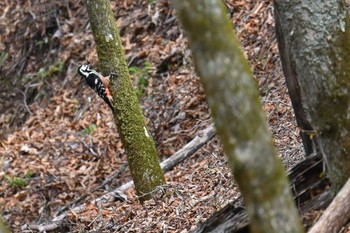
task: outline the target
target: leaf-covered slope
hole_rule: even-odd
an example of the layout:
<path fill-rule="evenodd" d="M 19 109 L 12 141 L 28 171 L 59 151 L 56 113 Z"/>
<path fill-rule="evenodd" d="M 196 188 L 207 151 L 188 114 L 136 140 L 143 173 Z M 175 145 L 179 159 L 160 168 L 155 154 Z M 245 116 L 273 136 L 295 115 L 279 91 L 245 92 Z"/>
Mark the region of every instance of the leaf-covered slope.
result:
<path fill-rule="evenodd" d="M 8 57 L 0 66 L 2 79 L 10 82 L 0 82 L 0 97 L 9 99 L 0 103 L 0 137 L 1 175 L 0 202 L 2 213 L 16 232 L 23 232 L 27 224 L 39 224 L 48 223 L 59 209 L 83 195 L 88 196 L 78 203 L 85 203 L 131 179 L 128 170 L 102 190 L 91 191 L 121 167 L 127 161 L 108 108 L 87 86 L 75 72 L 79 64 L 88 63 L 97 68 L 97 58 L 92 35 L 83 1 L 43 1 L 22 1 L 4 1 L 0 10 L 0 17 L 4 15 L 4 21 L 0 20 L 1 45 Z M 194 72 L 186 40 L 177 22 L 174 11 L 167 1 L 140 1 L 111 1 L 136 88 L 140 91 L 140 99 L 150 132 L 155 139 L 161 159 L 167 158 L 192 139 L 200 129 L 206 128 L 211 120 L 199 80 Z M 141 206 L 138 202 L 132 189 L 127 191 L 129 200 L 124 203 L 117 201 L 100 206 L 88 205 L 82 213 L 69 213 L 61 231 L 91 230 L 152 232 L 162 229 L 171 232 L 189 231 L 215 211 L 239 196 L 226 165 L 226 160 L 217 139 L 213 139 L 194 156 L 166 174 L 168 185 L 165 194 Z M 274 24 L 272 12 L 272 1 L 241 1 L 226 1 L 230 15 L 238 33 L 242 45 L 259 83 L 261 96 L 277 146 L 288 167 L 301 158 L 302 150 L 281 71 L 274 35 Z"/>

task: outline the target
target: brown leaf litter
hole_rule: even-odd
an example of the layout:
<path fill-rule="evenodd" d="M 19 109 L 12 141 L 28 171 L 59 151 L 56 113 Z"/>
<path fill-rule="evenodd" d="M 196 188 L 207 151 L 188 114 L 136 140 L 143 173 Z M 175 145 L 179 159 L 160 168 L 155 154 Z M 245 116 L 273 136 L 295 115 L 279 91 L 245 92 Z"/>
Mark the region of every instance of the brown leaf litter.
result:
<path fill-rule="evenodd" d="M 0 196 L 1 210 L 15 232 L 31 232 L 27 226 L 31 224 L 50 224 L 53 217 L 61 208 L 83 195 L 88 196 L 77 204 L 86 203 L 85 209 L 79 213 L 70 211 L 59 232 L 189 232 L 228 202 L 239 199 L 239 192 L 234 184 L 219 142 L 216 137 L 193 156 L 166 174 L 167 184 L 150 201 L 140 205 L 133 189 L 127 190 L 128 200 L 111 202 L 98 206 L 92 205 L 90 201 L 132 179 L 128 171 L 101 190 L 91 192 L 126 162 L 126 157 L 110 112 L 100 99 L 91 92 L 76 74 L 78 64 L 87 63 L 97 66 L 97 57 L 85 7 L 83 1 L 46 1 L 28 0 L 24 1 L 2 1 L 0 9 L 1 48 L 7 52 L 9 58 L 4 63 L 2 69 L 6 75 L 13 77 L 36 77 L 40 68 L 59 60 L 65 64 L 66 70 L 31 84 L 38 94 L 42 92 L 45 97 L 37 99 L 27 106 L 32 114 L 25 110 L 22 96 L 16 92 L 12 99 L 18 106 L 4 105 L 0 117 L 0 125 L 4 130 L 0 135 L 0 150 L 2 166 Z M 186 40 L 179 26 L 173 9 L 168 1 L 111 1 L 129 64 L 144 69 L 146 61 L 152 65 L 146 73 L 148 84 L 140 101 L 150 131 L 155 140 L 161 159 L 167 158 L 180 149 L 211 122 L 202 87 L 194 70 Z M 277 148 L 287 167 L 291 166 L 302 158 L 302 148 L 282 73 L 275 39 L 272 0 L 260 1 L 241 0 L 225 2 L 241 43 L 258 81 L 262 100 Z M 23 124 L 15 124 L 10 120 L 20 116 L 19 112 L 23 112 Z M 15 177 L 26 182 L 24 187 L 14 183 Z M 136 87 L 140 73 L 133 73 Z M 10 92 L 0 85 L 4 92 Z"/>

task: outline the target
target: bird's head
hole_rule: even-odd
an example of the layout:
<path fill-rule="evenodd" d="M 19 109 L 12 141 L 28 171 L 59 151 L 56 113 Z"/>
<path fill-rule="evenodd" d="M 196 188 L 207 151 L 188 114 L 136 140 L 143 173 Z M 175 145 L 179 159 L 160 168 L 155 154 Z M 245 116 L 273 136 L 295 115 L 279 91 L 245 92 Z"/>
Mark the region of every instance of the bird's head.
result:
<path fill-rule="evenodd" d="M 86 78 L 92 71 L 93 70 L 91 70 L 89 65 L 81 65 L 80 67 L 79 65 L 78 72 L 81 76 L 82 76 Z"/>

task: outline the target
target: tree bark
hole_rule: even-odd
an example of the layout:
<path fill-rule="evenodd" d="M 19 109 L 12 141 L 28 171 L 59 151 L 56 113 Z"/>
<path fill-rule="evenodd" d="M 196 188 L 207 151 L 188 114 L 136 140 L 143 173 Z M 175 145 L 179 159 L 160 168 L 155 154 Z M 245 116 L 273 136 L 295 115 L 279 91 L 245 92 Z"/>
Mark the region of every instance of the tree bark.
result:
<path fill-rule="evenodd" d="M 112 10 L 108 0 L 86 0 L 87 7 L 92 30 L 96 44 L 100 67 L 105 76 L 114 73 L 118 74 L 111 77 L 110 86 L 113 98 L 114 118 L 127 155 L 129 165 L 137 193 L 141 201 L 151 198 L 150 194 L 157 186 L 165 184 L 165 179 L 160 166 L 157 152 L 152 138 L 147 131 L 143 115 L 134 88 L 130 79 L 124 53 Z"/>
<path fill-rule="evenodd" d="M 196 69 L 200 76 L 207 96 L 207 100 L 213 116 L 218 135 L 223 144 L 224 150 L 229 160 L 230 166 L 244 198 L 247 213 L 251 220 L 251 232 L 264 232 L 268 233 L 279 232 L 303 232 L 300 220 L 289 190 L 288 183 L 283 166 L 278 157 L 272 141 L 271 134 L 268 129 L 266 117 L 262 109 L 262 105 L 259 99 L 258 88 L 250 69 L 248 63 L 244 57 L 228 19 L 226 9 L 221 1 L 205 0 L 200 3 L 194 0 L 180 1 L 174 0 L 173 2 L 179 18 L 189 39 L 189 43 L 193 53 Z"/>
<path fill-rule="evenodd" d="M 350 78 L 350 67 L 348 63 L 350 59 L 350 21 L 343 0 L 314 1 L 301 1 L 275 0 L 276 25 L 279 32 L 278 40 L 282 57 L 289 61 L 283 64 L 286 75 L 295 79 L 300 88 L 301 104 L 305 109 L 306 114 L 310 117 L 310 121 L 313 131 L 310 135 L 315 140 L 327 166 L 334 190 L 339 190 L 347 180 L 350 175 Z"/>
<path fill-rule="evenodd" d="M 5 221 L 1 215 L 0 217 L 0 233 L 9 233 L 11 232 L 8 227 L 6 222 Z"/>
<path fill-rule="evenodd" d="M 306 156 L 310 155 L 317 152 L 315 142 L 313 141 L 311 136 L 314 131 L 310 123 L 309 118 L 306 113 L 302 101 L 301 96 L 300 85 L 296 76 L 295 64 L 293 60 L 291 60 L 290 56 L 282 30 L 282 22 L 280 22 L 279 12 L 275 10 L 275 21 L 276 35 L 281 61 L 289 95 L 291 99 L 292 104 L 296 119 L 297 124 L 300 129 L 300 135 L 302 139 L 303 144 Z"/>

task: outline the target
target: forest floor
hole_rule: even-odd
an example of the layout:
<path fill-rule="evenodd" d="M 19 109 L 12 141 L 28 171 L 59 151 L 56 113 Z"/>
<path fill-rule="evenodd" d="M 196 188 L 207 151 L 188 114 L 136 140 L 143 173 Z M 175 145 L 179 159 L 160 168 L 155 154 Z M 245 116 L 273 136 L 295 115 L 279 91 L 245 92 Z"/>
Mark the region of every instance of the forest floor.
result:
<path fill-rule="evenodd" d="M 126 190 L 127 201 L 116 200 L 95 206 L 91 201 L 131 180 L 128 169 L 103 188 L 95 189 L 105 180 L 120 170 L 126 162 L 126 157 L 109 108 L 87 86 L 77 73 L 77 67 L 81 64 L 90 64 L 96 68 L 98 60 L 86 9 L 82 0 L 67 1 L 55 0 L 17 0 L 0 2 L 0 109 L 0 182 L 0 204 L 2 213 L 14 232 L 36 232 L 32 226 L 50 224 L 63 207 L 73 207 L 85 203 L 85 208 L 78 212 L 69 211 L 56 232 L 190 232 L 213 213 L 229 203 L 240 198 L 238 188 L 233 180 L 219 141 L 215 137 L 188 159 L 166 173 L 167 184 L 164 188 L 165 193 L 143 204 L 139 203 L 133 188 Z M 140 96 L 140 102 L 150 131 L 155 140 L 161 161 L 166 159 L 185 145 L 212 122 L 201 84 L 194 70 L 186 39 L 175 16 L 175 12 L 168 1 L 111 1 L 135 87 Z M 274 31 L 273 1 L 236 0 L 225 2 L 245 54 L 249 61 L 258 83 L 262 101 L 278 152 L 287 169 L 303 159 L 303 151 L 281 68 Z"/>

